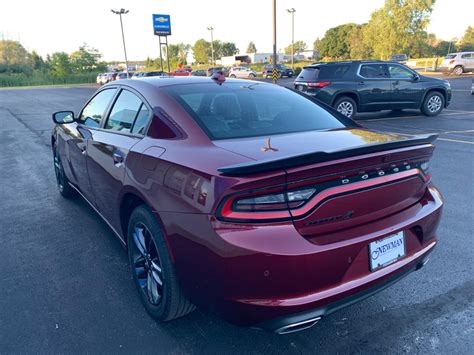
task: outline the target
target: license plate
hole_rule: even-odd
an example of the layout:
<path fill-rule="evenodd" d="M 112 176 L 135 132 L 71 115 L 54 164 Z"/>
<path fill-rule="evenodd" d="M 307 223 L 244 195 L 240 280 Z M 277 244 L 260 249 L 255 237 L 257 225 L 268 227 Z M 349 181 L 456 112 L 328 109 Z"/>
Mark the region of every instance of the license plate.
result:
<path fill-rule="evenodd" d="M 369 244 L 369 254 L 370 268 L 372 272 L 393 263 L 401 258 L 405 255 L 405 243 L 404 232 L 402 231 L 383 239 L 375 241 Z"/>

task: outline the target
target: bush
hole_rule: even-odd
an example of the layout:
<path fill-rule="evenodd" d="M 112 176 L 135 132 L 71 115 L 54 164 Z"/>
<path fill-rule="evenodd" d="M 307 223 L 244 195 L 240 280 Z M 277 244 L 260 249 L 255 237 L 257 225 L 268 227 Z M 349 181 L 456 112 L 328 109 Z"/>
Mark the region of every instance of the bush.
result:
<path fill-rule="evenodd" d="M 297 76 L 301 73 L 302 69 L 302 67 L 298 67 L 300 66 L 296 67 L 295 67 L 294 71 L 294 75 Z"/>
<path fill-rule="evenodd" d="M 96 82 L 97 73 L 72 74 L 64 77 L 57 77 L 40 72 L 34 72 L 33 75 L 19 74 L 0 74 L 0 87 L 34 86 L 45 85 L 77 84 L 94 83 Z"/>

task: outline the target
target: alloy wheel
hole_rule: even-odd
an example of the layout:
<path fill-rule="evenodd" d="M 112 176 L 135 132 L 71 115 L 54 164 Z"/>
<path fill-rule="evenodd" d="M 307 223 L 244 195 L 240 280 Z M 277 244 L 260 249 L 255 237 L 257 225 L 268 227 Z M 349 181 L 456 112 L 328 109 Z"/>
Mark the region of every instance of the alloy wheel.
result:
<path fill-rule="evenodd" d="M 337 107 L 336 110 L 342 114 L 348 117 L 350 117 L 352 116 L 354 112 L 354 108 L 352 104 L 350 102 L 346 101 L 342 101 Z"/>
<path fill-rule="evenodd" d="M 131 254 L 132 268 L 141 290 L 149 303 L 155 306 L 159 304 L 163 298 L 164 282 L 162 267 L 154 240 L 150 231 L 144 224 L 139 222 L 134 226 L 133 233 L 133 242 L 131 246 Z"/>
<path fill-rule="evenodd" d="M 436 95 L 430 97 L 428 101 L 427 106 L 428 110 L 432 113 L 434 113 L 440 110 L 442 105 L 442 100 L 440 96 Z"/>
<path fill-rule="evenodd" d="M 463 68 L 461 66 L 457 66 L 459 67 L 456 67 L 453 71 L 454 74 L 459 76 L 459 75 L 463 74 Z"/>

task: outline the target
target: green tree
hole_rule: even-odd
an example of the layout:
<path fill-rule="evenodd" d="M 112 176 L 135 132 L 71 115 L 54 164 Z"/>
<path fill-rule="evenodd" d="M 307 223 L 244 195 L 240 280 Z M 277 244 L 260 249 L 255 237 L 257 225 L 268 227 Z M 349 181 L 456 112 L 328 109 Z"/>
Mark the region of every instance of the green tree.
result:
<path fill-rule="evenodd" d="M 301 40 L 294 42 L 294 53 L 297 54 L 307 49 L 307 46 L 305 42 Z M 285 55 L 286 54 L 292 54 L 292 46 L 291 44 L 284 48 Z"/>
<path fill-rule="evenodd" d="M 33 70 L 37 70 L 41 71 L 46 69 L 47 67 L 46 63 L 45 62 L 41 56 L 35 51 L 33 50 L 30 55 L 29 58 L 29 64 L 32 68 Z"/>
<path fill-rule="evenodd" d="M 64 77 L 70 74 L 71 74 L 72 71 L 70 58 L 67 53 L 63 52 L 56 52 L 51 55 L 49 64 L 51 69 L 51 74 L 58 77 Z"/>
<path fill-rule="evenodd" d="M 7 40 L 2 40 L 0 43 L 0 72 L 13 72 L 17 73 L 24 72 L 31 72 L 31 67 L 29 61 L 29 55 L 25 48 L 17 41 Z"/>
<path fill-rule="evenodd" d="M 254 43 L 252 42 L 250 42 L 247 47 L 246 53 L 257 53 L 257 49 Z"/>
<path fill-rule="evenodd" d="M 474 51 L 474 27 L 469 26 L 466 30 L 464 35 L 461 39 L 459 45 L 459 50 L 462 51 Z"/>
<path fill-rule="evenodd" d="M 79 47 L 79 49 L 70 55 L 70 66 L 73 71 L 78 73 L 89 72 L 95 69 L 99 66 L 99 61 L 102 56 L 97 49 L 90 47 L 85 43 Z"/>
<path fill-rule="evenodd" d="M 364 41 L 364 28 L 365 24 L 363 25 L 356 25 L 349 30 L 347 40 L 349 48 L 349 59 L 368 59 L 372 56 L 371 49 Z"/>
<path fill-rule="evenodd" d="M 391 55 L 397 53 L 408 53 L 419 50 L 419 45 L 426 37 L 426 29 L 428 25 L 435 0 L 385 0 L 384 7 L 373 12 L 369 21 L 364 29 L 364 40 L 367 46 L 372 48 L 375 57 L 381 59 L 386 59 Z"/>
<path fill-rule="evenodd" d="M 222 42 L 220 46 L 220 50 L 217 58 L 225 56 L 231 56 L 237 54 L 239 51 L 239 49 L 237 48 L 235 43 L 231 42 Z"/>
<path fill-rule="evenodd" d="M 209 60 L 211 56 L 211 47 L 210 43 L 203 39 L 198 39 L 200 40 L 197 40 L 192 48 L 194 57 L 196 62 L 199 63 L 208 63 Z"/>
<path fill-rule="evenodd" d="M 439 41 L 434 47 L 434 54 L 438 56 L 443 56 L 449 53 L 448 52 L 448 51 L 455 52 L 456 50 L 454 43 L 447 41 L 446 41 L 442 40 L 444 41 Z"/>
<path fill-rule="evenodd" d="M 326 31 L 325 35 L 321 41 L 320 46 L 320 52 L 321 56 L 326 57 L 330 57 L 340 59 L 346 59 L 350 57 L 350 51 L 349 34 L 357 25 L 352 23 L 348 23 L 330 29 Z"/>

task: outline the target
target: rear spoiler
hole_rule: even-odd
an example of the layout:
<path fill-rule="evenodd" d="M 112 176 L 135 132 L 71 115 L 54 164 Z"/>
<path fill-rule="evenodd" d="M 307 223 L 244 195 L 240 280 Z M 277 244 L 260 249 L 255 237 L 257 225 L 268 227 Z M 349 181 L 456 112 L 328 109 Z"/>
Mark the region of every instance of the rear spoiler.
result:
<path fill-rule="evenodd" d="M 431 144 L 439 136 L 436 134 L 422 135 L 411 136 L 405 140 L 383 143 L 379 143 L 361 146 L 353 148 L 328 152 L 322 151 L 308 153 L 275 159 L 262 161 L 258 161 L 239 164 L 218 168 L 217 170 L 223 174 L 233 176 L 239 176 L 290 168 L 303 165 L 320 163 L 360 155 L 413 146 Z"/>

